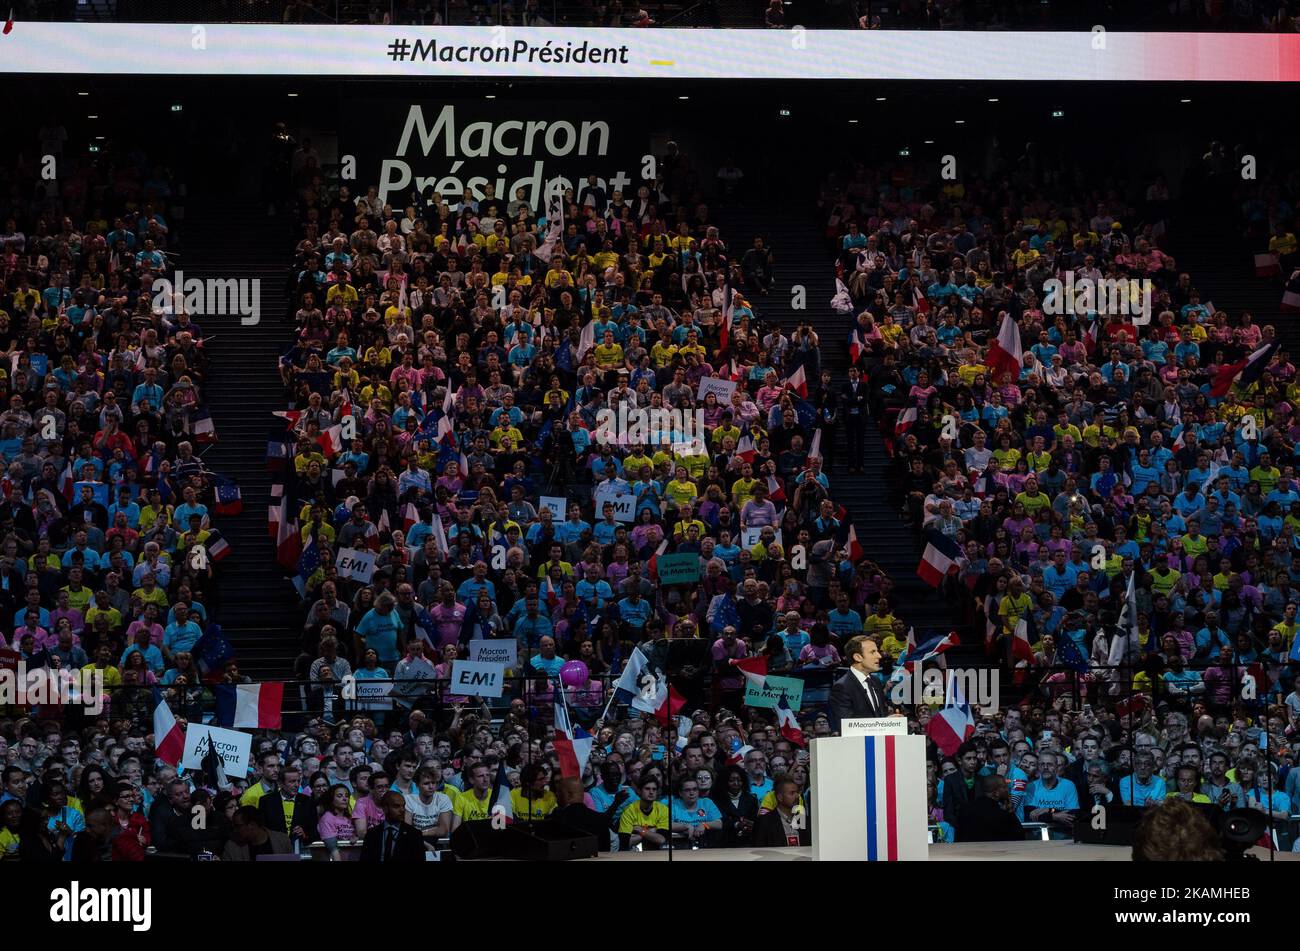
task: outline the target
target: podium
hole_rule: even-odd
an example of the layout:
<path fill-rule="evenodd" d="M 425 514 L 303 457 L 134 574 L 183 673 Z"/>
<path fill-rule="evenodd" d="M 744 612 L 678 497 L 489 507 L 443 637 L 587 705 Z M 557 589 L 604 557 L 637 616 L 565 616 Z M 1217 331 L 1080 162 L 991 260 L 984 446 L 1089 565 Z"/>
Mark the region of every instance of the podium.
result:
<path fill-rule="evenodd" d="M 881 861 L 924 860 L 928 858 L 928 816 L 924 737 L 877 734 L 820 738 L 811 742 L 812 834 L 813 859 L 817 861 Z"/>

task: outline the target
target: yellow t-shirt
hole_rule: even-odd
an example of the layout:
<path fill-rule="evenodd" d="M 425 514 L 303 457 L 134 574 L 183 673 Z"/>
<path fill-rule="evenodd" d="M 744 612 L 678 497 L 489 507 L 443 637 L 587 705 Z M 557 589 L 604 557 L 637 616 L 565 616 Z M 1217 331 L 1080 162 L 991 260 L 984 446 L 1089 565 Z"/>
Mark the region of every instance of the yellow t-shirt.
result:
<path fill-rule="evenodd" d="M 482 800 L 478 799 L 474 791 L 470 789 L 460 793 L 453 805 L 453 813 L 464 821 L 478 821 L 490 819 L 491 813 L 492 791 L 488 791 Z"/>
<path fill-rule="evenodd" d="M 339 284 L 335 284 L 327 290 L 326 301 L 328 305 L 339 303 L 349 308 L 354 308 L 359 299 L 356 289 L 350 285 L 344 286 Z"/>
<path fill-rule="evenodd" d="M 1009 633 L 1013 632 L 1019 620 L 1032 610 L 1032 600 L 1028 594 L 1023 593 L 1018 597 L 1009 594 L 1004 597 L 999 607 L 999 614 L 1003 622 L 1003 630 Z"/>
<path fill-rule="evenodd" d="M 1169 569 L 1166 574 L 1162 575 L 1155 571 L 1150 573 L 1152 590 L 1154 595 L 1168 595 L 1181 578 L 1181 573 L 1173 569 Z"/>
<path fill-rule="evenodd" d="M 1063 426 L 1058 424 L 1052 427 L 1058 441 L 1061 441 L 1067 435 L 1071 436 L 1076 446 L 1082 442 L 1082 434 L 1078 427 L 1072 423 Z"/>
<path fill-rule="evenodd" d="M 666 495 L 673 501 L 679 504 L 691 501 L 697 497 L 698 489 L 692 481 L 679 482 L 675 479 L 669 481 L 665 489 Z"/>
<path fill-rule="evenodd" d="M 595 358 L 597 366 L 605 370 L 615 370 L 624 364 L 624 351 L 621 345 L 616 342 L 608 345 L 602 344 L 594 347 Z"/>
<path fill-rule="evenodd" d="M 138 529 L 142 535 L 152 530 L 158 519 L 162 519 L 163 523 L 168 524 L 172 521 L 173 507 L 169 506 L 156 507 L 150 506 L 144 506 L 141 510 Z"/>
<path fill-rule="evenodd" d="M 1028 492 L 1021 491 L 1014 500 L 1024 505 L 1027 513 L 1031 516 L 1035 515 L 1038 511 L 1051 505 L 1050 500 L 1046 494 L 1040 491 L 1036 494 L 1031 496 Z"/>
<path fill-rule="evenodd" d="M 499 427 L 492 430 L 489 437 L 493 447 L 500 447 L 503 439 L 509 438 L 511 442 L 511 446 L 517 449 L 522 445 L 523 441 L 522 433 L 516 428 L 512 426 L 503 430 Z"/>
<path fill-rule="evenodd" d="M 514 819 L 525 819 L 542 820 L 559 806 L 553 792 L 548 790 L 539 798 L 529 799 L 522 789 L 513 789 L 510 796 Z"/>
<path fill-rule="evenodd" d="M 655 801 L 652 805 L 648 816 L 642 810 L 641 803 L 637 801 L 628 806 L 623 812 L 620 819 L 618 832 L 628 834 L 646 829 L 667 830 L 669 826 L 669 809 L 663 802 Z"/>
<path fill-rule="evenodd" d="M 672 344 L 665 345 L 662 341 L 655 343 L 650 351 L 652 361 L 656 369 L 661 369 L 669 365 L 678 352 L 678 347 Z"/>
<path fill-rule="evenodd" d="M 120 671 L 117 667 L 110 665 L 104 668 L 98 668 L 92 663 L 82 668 L 83 674 L 87 676 L 98 670 L 103 676 L 103 684 L 105 688 L 116 688 L 122 686 L 122 677 Z"/>
<path fill-rule="evenodd" d="M 732 491 L 735 501 L 735 508 L 740 511 L 746 503 L 753 497 L 754 491 L 754 487 L 758 484 L 758 480 L 753 478 L 747 479 L 742 477 L 734 482 L 732 487 Z"/>
<path fill-rule="evenodd" d="M 881 636 L 892 633 L 894 623 L 896 619 L 892 614 L 886 615 L 871 614 L 864 621 L 864 632 L 869 636 Z"/>
<path fill-rule="evenodd" d="M 251 786 L 240 796 L 239 802 L 241 806 L 251 805 L 258 806 L 262 797 L 268 794 L 260 780 Z"/>
<path fill-rule="evenodd" d="M 884 638 L 881 645 L 881 650 L 896 662 L 906 648 L 906 640 L 898 638 L 891 634 Z"/>

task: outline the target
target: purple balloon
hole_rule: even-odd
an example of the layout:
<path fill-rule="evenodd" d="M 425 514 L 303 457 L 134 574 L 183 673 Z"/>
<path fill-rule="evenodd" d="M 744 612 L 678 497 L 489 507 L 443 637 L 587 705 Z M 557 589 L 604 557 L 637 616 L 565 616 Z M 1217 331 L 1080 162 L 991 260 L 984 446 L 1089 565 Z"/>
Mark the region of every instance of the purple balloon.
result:
<path fill-rule="evenodd" d="M 562 667 L 560 673 L 561 680 L 564 685 L 575 688 L 585 686 L 589 680 L 589 670 L 585 662 L 578 660 L 572 660 L 565 663 Z"/>

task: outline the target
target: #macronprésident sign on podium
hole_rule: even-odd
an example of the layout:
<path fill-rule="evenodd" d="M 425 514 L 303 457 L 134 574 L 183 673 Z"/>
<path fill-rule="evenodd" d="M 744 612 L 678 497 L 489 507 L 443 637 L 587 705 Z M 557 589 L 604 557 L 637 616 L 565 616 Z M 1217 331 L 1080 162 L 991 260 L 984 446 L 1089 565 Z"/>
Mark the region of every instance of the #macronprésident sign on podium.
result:
<path fill-rule="evenodd" d="M 811 742 L 812 826 L 813 859 L 819 861 L 878 861 L 923 860 L 928 858 L 927 790 L 924 737 L 872 731 L 861 735 L 818 738 Z"/>

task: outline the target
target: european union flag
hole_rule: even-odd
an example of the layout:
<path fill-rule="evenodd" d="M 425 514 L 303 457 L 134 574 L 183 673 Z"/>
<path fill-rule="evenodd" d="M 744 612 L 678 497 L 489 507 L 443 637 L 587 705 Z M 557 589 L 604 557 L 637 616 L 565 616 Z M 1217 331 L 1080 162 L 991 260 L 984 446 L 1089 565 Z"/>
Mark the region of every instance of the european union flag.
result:
<path fill-rule="evenodd" d="M 193 652 L 201 671 L 205 678 L 218 676 L 222 673 L 225 663 L 236 655 L 234 649 L 224 637 L 220 626 L 214 623 L 208 626 L 207 630 L 195 645 Z"/>
<path fill-rule="evenodd" d="M 795 397 L 794 402 L 799 425 L 806 430 L 810 430 L 816 427 L 816 410 L 810 402 Z"/>
<path fill-rule="evenodd" d="M 1090 668 L 1090 662 L 1083 654 L 1074 638 L 1067 632 L 1061 631 L 1057 639 L 1057 656 L 1063 665 L 1079 673 L 1086 673 Z"/>
<path fill-rule="evenodd" d="M 547 420 L 540 429 L 534 443 L 536 449 L 540 450 L 544 449 L 546 441 L 551 435 L 554 424 L 554 420 Z"/>
<path fill-rule="evenodd" d="M 719 633 L 729 625 L 739 630 L 741 621 L 733 593 L 728 592 L 724 597 L 717 611 L 711 624 L 711 630 L 715 633 Z"/>

